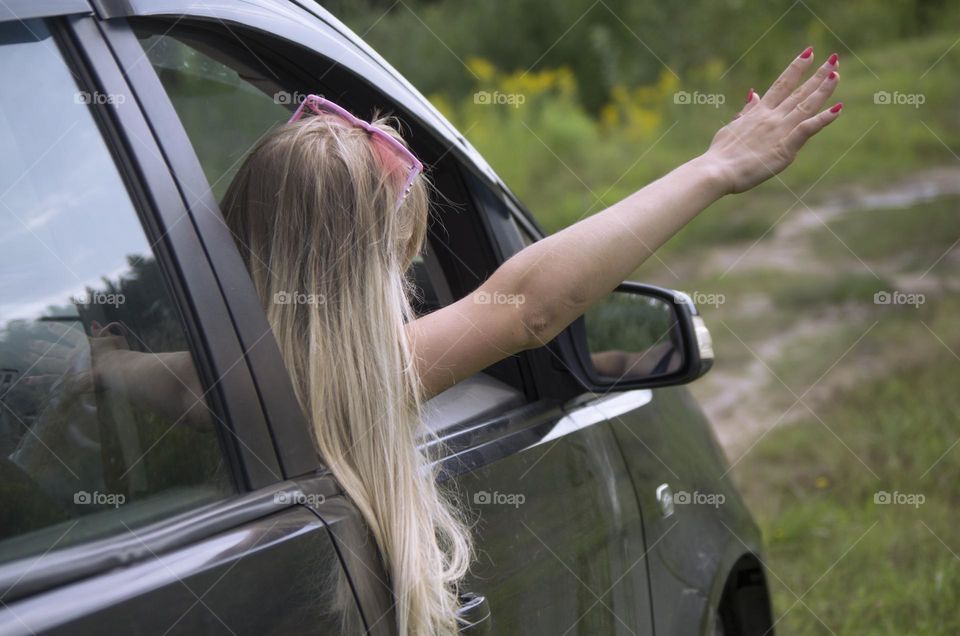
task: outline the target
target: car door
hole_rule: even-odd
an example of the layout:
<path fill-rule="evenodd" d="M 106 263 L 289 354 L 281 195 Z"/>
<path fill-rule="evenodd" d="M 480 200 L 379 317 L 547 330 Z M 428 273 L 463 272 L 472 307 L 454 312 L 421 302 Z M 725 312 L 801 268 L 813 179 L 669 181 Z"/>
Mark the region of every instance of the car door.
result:
<path fill-rule="evenodd" d="M 41 633 L 357 633 L 366 629 L 333 535 L 352 522 L 332 481 L 318 474 L 291 481 L 305 454 L 279 457 L 247 363 L 248 358 L 196 229 L 196 217 L 170 173 L 170 166 L 86 2 L 60 2 L 55 7 L 13 2 L 0 13 L 0 74 L 7 89 L 0 97 L 0 136 L 5 150 L 0 161 L 0 268 L 4 288 L 0 305 L 0 515 L 0 634 Z M 163 363 L 144 376 L 127 371 L 107 391 L 99 381 L 107 350 Z M 182 409 L 160 385 L 188 381 L 195 372 L 203 389 Z M 201 417 L 184 416 L 197 406 Z"/>
<path fill-rule="evenodd" d="M 607 426 L 593 426 L 589 407 L 563 411 L 563 401 L 578 394 L 569 382 L 557 393 L 557 375 L 546 376 L 557 362 L 546 352 L 508 359 L 457 386 L 427 405 L 427 422 L 450 449 L 444 463 L 477 520 L 478 562 L 465 589 L 488 598 L 493 632 L 650 633 L 651 623 L 640 514 L 622 456 Z M 491 206 L 483 169 L 466 161 L 443 133 L 425 124 L 425 107 L 410 107 L 413 94 L 339 34 L 287 4 L 263 1 L 259 13 L 216 7 L 216 21 L 210 20 L 211 7 L 157 8 L 125 12 L 138 41 L 135 52 L 117 16 L 108 39 L 131 76 L 135 66 L 149 62 L 157 76 L 137 75 L 134 81 L 152 121 L 169 126 L 161 145 L 176 155 L 174 171 L 183 187 L 193 192 L 203 235 L 219 245 L 215 270 L 237 277 L 239 258 L 219 218 L 215 201 L 246 152 L 271 127 L 284 122 L 298 99 L 310 91 L 329 95 L 363 117 L 376 107 L 401 114 L 414 149 L 427 165 L 445 204 L 435 206 L 428 253 L 411 274 L 425 286 L 426 312 L 471 291 L 506 257 L 501 245 L 493 240 L 493 220 L 504 212 Z M 260 385 L 273 436 L 294 439 L 305 425 L 301 416 L 280 413 L 289 396 L 277 381 L 282 364 L 273 346 L 253 366 L 254 379 L 269 375 L 274 383 Z M 236 277 L 227 300 L 239 308 L 235 321 L 265 321 L 251 284 Z M 349 569 L 355 589 L 382 584 L 382 573 L 371 577 L 363 560 Z M 338 543 L 348 555 L 370 546 L 365 533 L 336 533 Z M 392 623 L 367 607 L 367 598 L 359 594 L 366 618 L 378 628 Z M 281 461 L 299 450 L 296 443 L 277 443 Z M 238 331 L 250 330 L 252 340 L 258 331 L 238 323 Z"/>

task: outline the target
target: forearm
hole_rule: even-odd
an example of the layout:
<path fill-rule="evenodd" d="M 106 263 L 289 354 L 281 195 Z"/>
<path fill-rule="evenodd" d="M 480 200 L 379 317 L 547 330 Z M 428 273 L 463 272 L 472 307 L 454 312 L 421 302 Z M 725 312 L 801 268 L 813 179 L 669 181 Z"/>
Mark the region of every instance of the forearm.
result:
<path fill-rule="evenodd" d="M 608 208 L 524 249 L 505 263 L 484 286 L 491 292 L 511 293 L 522 299 L 522 314 L 535 346 L 551 339 L 592 305 L 604 297 L 633 272 L 654 252 L 700 212 L 726 193 L 724 181 L 707 157 L 698 157 Z"/>

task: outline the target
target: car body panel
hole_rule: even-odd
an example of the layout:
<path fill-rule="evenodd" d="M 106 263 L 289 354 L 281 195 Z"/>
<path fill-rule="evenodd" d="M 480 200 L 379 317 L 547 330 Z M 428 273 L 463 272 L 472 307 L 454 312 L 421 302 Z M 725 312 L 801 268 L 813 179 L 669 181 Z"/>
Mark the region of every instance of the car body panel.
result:
<path fill-rule="evenodd" d="M 456 488 L 477 522 L 474 532 L 479 556 L 465 585 L 470 590 L 488 597 L 494 633 L 652 634 L 642 522 L 636 499 L 620 450 L 607 425 L 587 426 L 541 444 L 534 442 L 522 450 L 501 455 L 487 453 L 487 461 L 458 476 Z M 558 411 L 549 427 L 553 430 L 571 417 Z M 498 440 L 500 445 L 512 446 L 510 438 Z M 524 430 L 514 434 L 522 438 Z"/>
<path fill-rule="evenodd" d="M 174 550 L 154 553 L 129 566 L 117 568 L 95 578 L 78 581 L 7 605 L 0 614 L 0 634 L 42 633 L 55 634 L 102 634 L 107 624 L 114 633 L 135 634 L 167 633 L 246 634 L 358 633 L 364 628 L 329 532 L 317 516 L 298 505 Z M 303 586 L 303 582 L 316 579 L 315 587 Z"/>
<path fill-rule="evenodd" d="M 677 634 L 712 633 L 713 619 L 727 575 L 736 560 L 745 553 L 759 555 L 761 548 L 760 533 L 729 476 L 729 466 L 699 406 L 685 387 L 654 389 L 654 399 L 647 405 L 611 421 L 613 432 L 623 450 L 644 517 L 650 564 L 650 583 L 654 601 L 657 634 Z M 672 515 L 665 515 L 656 491 L 664 484 L 670 485 L 675 502 L 682 492 L 688 495 L 689 503 L 674 503 Z M 694 503 L 695 495 L 700 495 L 701 503 Z"/>

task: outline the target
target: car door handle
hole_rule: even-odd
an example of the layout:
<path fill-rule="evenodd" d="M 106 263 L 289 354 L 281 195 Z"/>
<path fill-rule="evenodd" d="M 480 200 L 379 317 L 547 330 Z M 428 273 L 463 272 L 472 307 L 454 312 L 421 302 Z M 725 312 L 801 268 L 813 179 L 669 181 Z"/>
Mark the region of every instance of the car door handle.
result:
<path fill-rule="evenodd" d="M 465 592 L 460 595 L 460 607 L 458 611 L 458 618 L 460 622 L 460 634 L 475 636 L 491 633 L 491 614 L 488 601 L 485 596 L 470 592 Z"/>

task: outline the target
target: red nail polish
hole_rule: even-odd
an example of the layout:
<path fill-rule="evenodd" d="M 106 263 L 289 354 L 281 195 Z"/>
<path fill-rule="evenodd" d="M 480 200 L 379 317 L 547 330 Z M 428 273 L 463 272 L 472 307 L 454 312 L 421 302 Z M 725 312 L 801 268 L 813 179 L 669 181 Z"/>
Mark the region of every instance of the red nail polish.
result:
<path fill-rule="evenodd" d="M 828 60 L 828 64 L 831 65 L 835 66 L 837 64 L 838 60 L 838 54 L 834 53 L 832 53 Z"/>
<path fill-rule="evenodd" d="M 747 95 L 746 103 L 750 103 L 752 100 L 754 94 L 754 90 L 751 88 L 748 92 L 748 97 Z"/>
<path fill-rule="evenodd" d="M 835 79 L 837 77 L 837 73 L 835 71 L 831 71 L 828 75 L 828 79 L 831 80 Z"/>
<path fill-rule="evenodd" d="M 810 57 L 813 53 L 813 47 L 809 46 L 801 53 L 799 57 L 803 59 L 806 59 Z"/>
<path fill-rule="evenodd" d="M 843 106 L 843 103 L 838 103 L 831 107 L 830 112 L 832 113 L 836 113 L 840 112 Z"/>

